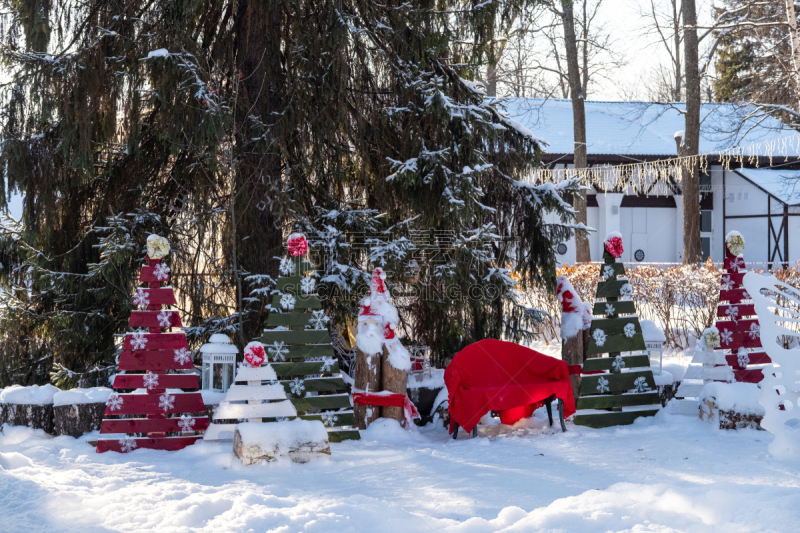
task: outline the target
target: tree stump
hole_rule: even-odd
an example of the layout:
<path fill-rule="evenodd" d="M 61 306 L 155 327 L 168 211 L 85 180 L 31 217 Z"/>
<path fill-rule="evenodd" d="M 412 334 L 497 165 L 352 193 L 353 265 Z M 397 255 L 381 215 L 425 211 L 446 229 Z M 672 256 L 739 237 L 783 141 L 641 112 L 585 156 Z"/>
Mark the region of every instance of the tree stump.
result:
<path fill-rule="evenodd" d="M 369 355 L 357 348 L 356 351 L 356 362 L 355 389 L 368 392 L 379 392 L 381 389 L 381 354 Z M 370 423 L 381 416 L 381 408 L 377 406 L 354 404 L 354 414 L 358 428 L 362 430 L 366 429 Z"/>
<path fill-rule="evenodd" d="M 562 341 L 562 358 L 569 366 L 576 365 L 582 365 L 584 360 L 584 353 L 583 332 L 579 332 L 578 334 Z M 573 391 L 573 396 L 576 400 L 579 396 L 579 390 L 581 379 L 580 374 L 569 375 Z"/>
<path fill-rule="evenodd" d="M 388 349 L 384 346 L 383 353 L 381 358 L 382 364 L 381 374 L 382 390 L 406 395 L 407 389 L 408 371 L 395 368 L 389 361 L 388 357 L 389 355 Z M 382 408 L 382 417 L 395 419 L 405 428 L 405 417 L 403 407 L 386 406 Z"/>
<path fill-rule="evenodd" d="M 79 404 L 55 406 L 53 409 L 54 417 L 54 435 L 68 435 L 75 438 L 100 428 L 106 407 L 106 403 L 91 403 L 87 404 Z"/>
<path fill-rule="evenodd" d="M 25 404 L 3 404 L 2 407 L 4 422 L 10 425 L 25 426 L 36 429 L 42 429 L 49 434 L 53 434 L 53 423 L 54 417 L 52 404 L 43 405 Z"/>

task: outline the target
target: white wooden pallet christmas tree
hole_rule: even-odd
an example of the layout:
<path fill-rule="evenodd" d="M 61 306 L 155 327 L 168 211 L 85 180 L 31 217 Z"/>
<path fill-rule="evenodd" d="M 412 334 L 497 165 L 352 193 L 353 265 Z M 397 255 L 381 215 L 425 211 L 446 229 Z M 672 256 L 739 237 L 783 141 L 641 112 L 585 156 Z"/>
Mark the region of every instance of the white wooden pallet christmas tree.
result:
<path fill-rule="evenodd" d="M 292 234 L 287 243 L 291 258 L 281 259 L 280 276 L 276 288 L 280 293 L 274 296 L 267 324 L 270 328 L 263 331 L 262 340 L 267 350 L 271 366 L 301 419 L 322 421 L 327 428 L 330 442 L 359 439 L 361 435 L 355 425 L 351 398 L 336 360 L 328 327 L 329 321 L 323 310 L 316 289 L 316 273 L 313 265 L 304 259 L 307 251 L 307 243 L 301 234 Z"/>
<path fill-rule="evenodd" d="M 615 258 L 622 254 L 622 242 L 619 234 L 610 234 L 605 240 L 604 263 L 601 267 L 593 313 L 603 318 L 593 318 L 590 330 L 587 355 L 608 353 L 608 357 L 589 358 L 584 362 L 574 424 L 595 427 L 602 427 L 630 424 L 638 417 L 655 415 L 661 407 L 647 353 L 624 356 L 620 352 L 644 352 L 646 348 L 634 302 L 619 297 L 630 297 L 631 292 L 623 263 L 617 263 Z M 586 374 L 603 370 L 604 374 Z"/>

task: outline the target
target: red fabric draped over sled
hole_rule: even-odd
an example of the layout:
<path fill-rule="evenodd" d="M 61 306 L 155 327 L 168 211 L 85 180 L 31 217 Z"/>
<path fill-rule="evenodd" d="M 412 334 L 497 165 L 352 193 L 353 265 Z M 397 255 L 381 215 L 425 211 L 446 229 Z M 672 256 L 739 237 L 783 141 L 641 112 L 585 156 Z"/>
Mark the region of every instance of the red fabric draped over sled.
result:
<path fill-rule="evenodd" d="M 449 396 L 450 434 L 456 422 L 469 433 L 482 416 L 491 410 L 503 411 L 533 404 L 543 405 L 543 401 L 554 394 L 564 401 L 564 418 L 576 413 L 567 364 L 563 361 L 553 358 L 517 344 L 493 339 L 486 339 L 468 346 L 456 354 L 446 370 L 444 377 Z"/>

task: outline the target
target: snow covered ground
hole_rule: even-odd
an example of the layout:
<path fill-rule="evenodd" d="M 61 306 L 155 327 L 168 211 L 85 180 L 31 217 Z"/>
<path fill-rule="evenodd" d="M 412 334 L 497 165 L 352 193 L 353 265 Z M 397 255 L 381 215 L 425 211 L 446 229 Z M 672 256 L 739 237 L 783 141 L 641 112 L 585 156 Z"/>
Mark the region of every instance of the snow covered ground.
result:
<path fill-rule="evenodd" d="M 97 532 L 117 531 L 392 532 L 429 531 L 463 532 L 520 531 L 608 532 L 791 532 L 800 524 L 800 461 L 780 463 L 765 453 L 772 435 L 756 430 L 719 431 L 698 419 L 661 413 L 653 419 L 639 419 L 634 426 L 596 430 L 568 425 L 568 433 L 553 432 L 538 420 L 518 435 L 494 440 L 463 436 L 453 442 L 443 428 L 429 426 L 412 435 L 384 420 L 364 432 L 362 441 L 332 444 L 332 457 L 301 465 L 288 462 L 242 467 L 230 451 L 230 445 L 201 443 L 178 452 L 137 450 L 127 455 L 114 453 L 96 454 L 85 438 L 49 437 L 41 431 L 5 425 L 0 441 L 0 531 Z"/>

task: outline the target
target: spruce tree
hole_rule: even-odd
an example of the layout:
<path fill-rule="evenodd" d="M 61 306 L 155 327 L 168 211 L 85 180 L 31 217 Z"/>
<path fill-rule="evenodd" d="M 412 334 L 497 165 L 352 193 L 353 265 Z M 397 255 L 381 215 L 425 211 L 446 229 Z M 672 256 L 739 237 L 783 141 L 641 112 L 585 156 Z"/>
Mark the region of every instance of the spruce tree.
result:
<path fill-rule="evenodd" d="M 530 336 L 529 311 L 515 303 L 510 270 L 520 270 L 522 283 L 538 282 L 553 287 L 556 262 L 552 245 L 570 236 L 573 214 L 560 195 L 578 190 L 575 183 L 535 188 L 519 181 L 538 164 L 541 143 L 504 113 L 474 79 L 489 58 L 491 28 L 530 1 L 520 0 L 490 3 L 422 0 L 378 3 L 362 0 L 300 2 L 245 0 L 101 0 L 24 3 L 2 0 L 2 62 L 11 79 L 2 91 L 0 162 L 7 191 L 25 196 L 22 224 L 5 223 L 0 234 L 4 309 L 0 317 L 5 346 L 2 382 L 41 382 L 53 361 L 64 366 L 59 376 L 67 381 L 73 371 L 112 368 L 115 354 L 113 334 L 121 334 L 146 235 L 157 230 L 174 244 L 174 283 L 194 344 L 222 329 L 241 344 L 255 337 L 263 326 L 282 239 L 295 224 L 324 240 L 335 253 L 325 260 L 328 286 L 356 290 L 364 285 L 374 262 L 390 269 L 396 284 L 414 277 L 434 295 L 411 300 L 402 311 L 408 333 L 444 358 L 471 341 L 504 335 L 517 341 Z M 324 304 L 340 319 L 354 310 L 358 298 L 334 297 Z M 440 242 L 438 259 L 425 255 L 415 243 L 421 230 Z M 337 242 L 364 246 L 345 257 Z M 548 211 L 556 212 L 557 224 L 543 221 Z"/>

